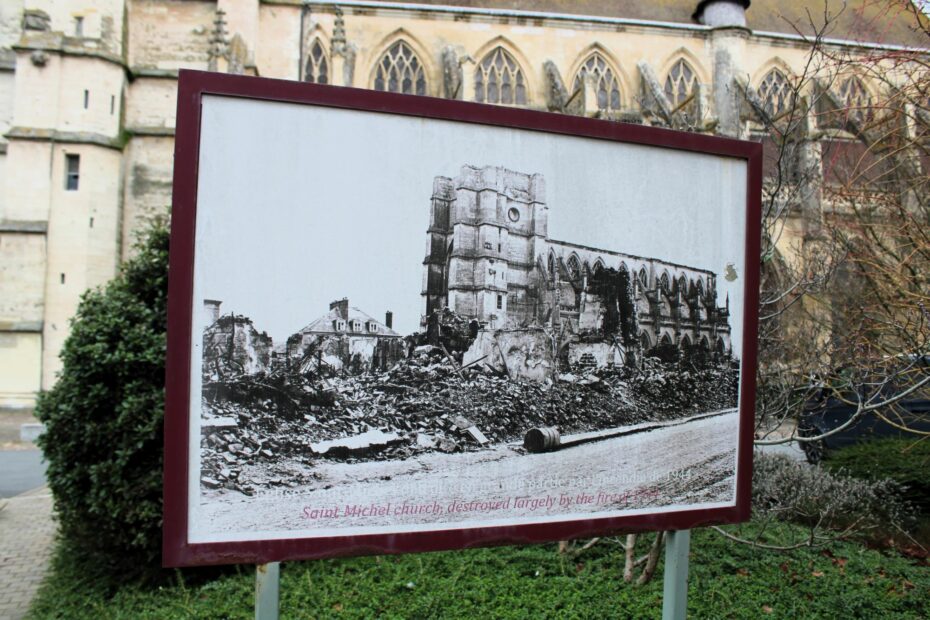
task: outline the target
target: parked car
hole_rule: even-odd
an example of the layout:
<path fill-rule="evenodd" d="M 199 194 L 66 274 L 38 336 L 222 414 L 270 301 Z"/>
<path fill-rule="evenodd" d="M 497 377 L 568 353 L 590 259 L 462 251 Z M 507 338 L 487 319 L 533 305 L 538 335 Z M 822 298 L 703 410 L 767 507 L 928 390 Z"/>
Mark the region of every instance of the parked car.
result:
<path fill-rule="evenodd" d="M 799 437 L 816 437 L 843 426 L 855 415 L 860 403 L 879 403 L 893 398 L 930 376 L 930 356 L 891 358 L 895 362 L 877 366 L 872 372 L 855 371 L 844 369 L 834 372 L 831 379 L 821 383 L 805 403 L 798 427 Z M 930 384 L 925 384 L 892 403 L 865 414 L 847 428 L 816 441 L 799 442 L 809 462 L 815 464 L 828 457 L 831 452 L 840 448 L 876 438 L 907 436 L 909 429 L 922 432 L 930 432 Z"/>

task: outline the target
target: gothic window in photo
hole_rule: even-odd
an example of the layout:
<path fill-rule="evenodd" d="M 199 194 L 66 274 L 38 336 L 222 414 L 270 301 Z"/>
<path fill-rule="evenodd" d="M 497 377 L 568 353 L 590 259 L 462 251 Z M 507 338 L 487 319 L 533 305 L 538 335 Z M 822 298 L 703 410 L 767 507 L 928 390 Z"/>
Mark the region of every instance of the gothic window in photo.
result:
<path fill-rule="evenodd" d="M 777 117 L 786 112 L 790 108 L 792 96 L 792 91 L 791 86 L 785 74 L 777 68 L 773 68 L 764 77 L 759 87 L 758 94 L 763 102 L 765 111 L 771 116 Z"/>
<path fill-rule="evenodd" d="M 568 265 L 567 265 L 570 278 L 574 281 L 581 278 L 581 270 L 579 260 L 574 255 L 569 258 Z"/>
<path fill-rule="evenodd" d="M 312 83 L 323 84 L 328 84 L 330 75 L 328 62 L 324 48 L 319 38 L 315 38 L 310 46 L 305 68 L 304 77 L 304 81 Z"/>
<path fill-rule="evenodd" d="M 619 83 L 613 71 L 599 52 L 593 52 L 577 72 L 573 85 L 573 91 L 583 90 L 585 77 L 590 76 L 593 80 L 596 96 L 598 109 L 604 111 L 619 111 L 621 107 L 621 100 Z"/>
<path fill-rule="evenodd" d="M 845 106 L 845 112 L 848 117 L 859 122 L 867 121 L 872 119 L 871 99 L 862 81 L 858 77 L 852 76 L 843 81 L 840 87 L 840 96 L 841 100 Z"/>
<path fill-rule="evenodd" d="M 664 90 L 667 98 L 669 102 L 673 107 L 677 107 L 684 103 L 692 94 L 697 84 L 696 74 L 688 62 L 684 59 L 680 59 L 673 66 L 666 79 Z"/>
<path fill-rule="evenodd" d="M 511 105 L 524 105 L 528 103 L 526 82 L 524 72 L 512 55 L 499 45 L 486 55 L 475 69 L 475 98 L 476 102 Z"/>
<path fill-rule="evenodd" d="M 427 82 L 422 62 L 407 43 L 403 41 L 396 41 L 384 54 L 376 67 L 374 86 L 374 90 L 406 94 L 427 95 Z"/>

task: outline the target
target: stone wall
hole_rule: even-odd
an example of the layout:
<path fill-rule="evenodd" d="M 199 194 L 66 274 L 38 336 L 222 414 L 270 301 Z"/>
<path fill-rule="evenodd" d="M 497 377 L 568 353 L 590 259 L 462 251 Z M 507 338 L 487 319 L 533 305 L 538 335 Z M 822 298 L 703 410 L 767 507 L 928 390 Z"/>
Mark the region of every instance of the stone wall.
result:
<path fill-rule="evenodd" d="M 540 327 L 514 330 L 480 330 L 475 340 L 463 356 L 462 363 L 463 367 L 475 363 L 484 364 L 501 372 L 513 379 L 540 382 L 550 379 L 557 369 L 553 351 L 553 341 L 550 333 Z"/>
<path fill-rule="evenodd" d="M 255 329 L 249 318 L 227 314 L 205 329 L 203 337 L 203 371 L 205 378 L 216 380 L 228 378 L 243 374 L 252 375 L 270 370 L 273 344 L 271 337 L 264 332 L 260 333 Z"/>
<path fill-rule="evenodd" d="M 135 68 L 174 70 L 180 68 L 205 68 L 216 7 L 215 2 L 192 2 L 181 0 L 133 0 L 127 3 L 128 27 L 128 64 Z"/>
<path fill-rule="evenodd" d="M 287 349 L 288 364 L 292 367 L 297 367 L 303 372 L 316 371 L 321 367 L 328 372 L 345 372 L 353 374 L 384 370 L 405 357 L 407 351 L 401 338 L 391 337 L 336 335 L 309 334 L 296 334 L 289 339 Z"/>

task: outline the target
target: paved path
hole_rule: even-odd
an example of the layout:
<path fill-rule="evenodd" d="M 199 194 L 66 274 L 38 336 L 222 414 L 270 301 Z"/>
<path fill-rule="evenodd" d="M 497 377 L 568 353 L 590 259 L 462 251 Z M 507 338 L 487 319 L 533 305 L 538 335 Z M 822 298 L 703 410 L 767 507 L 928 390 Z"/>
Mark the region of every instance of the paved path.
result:
<path fill-rule="evenodd" d="M 48 488 L 44 486 L 0 502 L 6 506 L 0 510 L 0 620 L 18 620 L 24 617 L 44 576 L 52 549 L 56 526 L 52 514 L 52 500 Z"/>
<path fill-rule="evenodd" d="M 32 449 L 0 450 L 0 498 L 10 498 L 45 484 L 45 475 L 46 465 L 41 451 L 33 447 Z"/>

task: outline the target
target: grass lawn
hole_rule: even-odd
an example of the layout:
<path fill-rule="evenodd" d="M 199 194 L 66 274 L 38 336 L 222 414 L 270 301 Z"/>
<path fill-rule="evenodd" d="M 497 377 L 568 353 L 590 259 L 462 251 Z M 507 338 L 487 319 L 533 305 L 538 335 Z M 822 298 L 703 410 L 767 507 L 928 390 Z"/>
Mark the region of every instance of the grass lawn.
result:
<path fill-rule="evenodd" d="M 603 541 L 573 559 L 557 553 L 555 544 L 398 556 L 282 564 L 281 618 L 659 618 L 661 614 L 662 566 L 651 584 L 641 587 L 622 583 L 622 553 L 617 545 Z M 927 562 L 872 550 L 855 543 L 838 543 L 829 548 L 771 552 L 729 542 L 709 529 L 693 531 L 689 596 L 689 618 L 903 618 L 924 619 L 930 617 L 930 568 Z M 83 567 L 61 550 L 32 608 L 33 618 L 106 619 L 253 618 L 254 567 L 243 566 L 207 582 L 178 575 L 163 587 L 124 586 L 110 593 Z M 777 544 L 801 532 L 793 526 L 779 526 L 766 535 L 766 542 Z M 741 534 L 750 535 L 756 525 L 748 524 Z"/>

